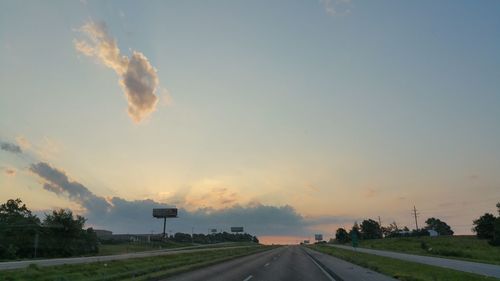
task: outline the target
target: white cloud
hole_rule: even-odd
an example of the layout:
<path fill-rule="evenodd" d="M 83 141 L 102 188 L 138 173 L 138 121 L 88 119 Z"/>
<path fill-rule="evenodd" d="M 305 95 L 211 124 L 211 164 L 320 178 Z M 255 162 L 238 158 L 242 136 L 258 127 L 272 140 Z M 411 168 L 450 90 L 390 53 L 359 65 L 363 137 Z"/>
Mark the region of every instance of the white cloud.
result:
<path fill-rule="evenodd" d="M 88 22 L 79 29 L 86 37 L 84 40 L 74 40 L 75 49 L 83 55 L 97 58 L 101 63 L 115 71 L 120 76 L 119 83 L 123 89 L 128 102 L 128 113 L 134 122 L 139 123 L 152 113 L 156 108 L 158 102 L 158 98 L 156 92 L 159 82 L 156 70 L 150 63 L 146 56 L 142 53 L 137 51 L 133 51 L 130 57 L 122 55 L 115 39 L 108 34 L 105 23 Z"/>

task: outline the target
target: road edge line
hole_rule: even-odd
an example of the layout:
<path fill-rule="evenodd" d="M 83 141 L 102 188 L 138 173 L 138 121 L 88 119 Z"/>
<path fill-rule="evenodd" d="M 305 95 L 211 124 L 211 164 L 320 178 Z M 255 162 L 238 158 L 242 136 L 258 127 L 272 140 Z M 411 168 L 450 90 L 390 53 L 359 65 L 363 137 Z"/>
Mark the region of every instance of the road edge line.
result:
<path fill-rule="evenodd" d="M 312 260 L 315 264 L 317 266 L 321 269 L 323 273 L 333 280 L 336 281 L 344 281 L 344 279 L 343 279 L 330 269 L 309 253 L 303 248 L 302 249 Z"/>

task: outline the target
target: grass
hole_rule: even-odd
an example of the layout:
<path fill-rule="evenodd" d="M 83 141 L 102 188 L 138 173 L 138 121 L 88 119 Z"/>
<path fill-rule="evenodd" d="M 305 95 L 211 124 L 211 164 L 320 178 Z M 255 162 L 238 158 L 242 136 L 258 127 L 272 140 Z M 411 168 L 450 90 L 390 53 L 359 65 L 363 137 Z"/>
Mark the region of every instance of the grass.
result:
<path fill-rule="evenodd" d="M 315 250 L 334 256 L 355 264 L 368 268 L 399 280 L 410 281 L 438 281 L 442 280 L 465 281 L 494 280 L 499 280 L 492 277 L 487 277 L 475 274 L 457 271 L 455 270 L 438 267 L 416 263 L 368 254 L 321 245 L 309 246 Z"/>
<path fill-rule="evenodd" d="M 487 263 L 496 264 L 500 264 L 500 247 L 495 247 L 488 244 L 486 240 L 480 240 L 473 236 L 441 236 L 437 237 L 419 237 L 397 238 L 391 238 L 371 240 L 366 240 L 360 241 L 360 247 L 408 253 L 422 255 L 435 256 Z"/>
<path fill-rule="evenodd" d="M 217 263 L 230 259 L 270 249 L 273 247 L 267 246 L 254 246 L 250 247 L 233 249 L 222 249 L 192 253 L 182 253 L 171 255 L 115 261 L 73 265 L 67 265 L 47 267 L 39 267 L 35 265 L 31 265 L 25 269 L 1 271 L 0 281 L 29 280 L 33 280 L 50 281 L 54 280 L 61 281 L 69 280 L 73 281 L 90 280 L 158 280 L 172 275 Z"/>
<path fill-rule="evenodd" d="M 167 249 L 180 248 L 192 246 L 194 245 L 190 243 L 161 242 L 157 242 L 155 243 L 131 243 L 109 244 L 103 244 L 99 246 L 99 252 L 97 255 L 101 256 L 102 255 L 111 255 L 138 252 L 156 250 Z"/>

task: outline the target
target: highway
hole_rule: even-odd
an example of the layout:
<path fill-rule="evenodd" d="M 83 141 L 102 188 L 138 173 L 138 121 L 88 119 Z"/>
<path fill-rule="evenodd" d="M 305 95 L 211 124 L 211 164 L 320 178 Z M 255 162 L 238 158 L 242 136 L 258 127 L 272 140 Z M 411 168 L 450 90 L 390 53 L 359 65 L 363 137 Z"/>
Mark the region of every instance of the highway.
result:
<path fill-rule="evenodd" d="M 473 262 L 453 259 L 449 259 L 436 257 L 424 256 L 409 254 L 362 248 L 356 248 L 356 251 L 371 254 L 403 260 L 413 262 L 446 268 L 487 276 L 498 278 L 500 278 L 500 266 L 498 265 Z M 340 245 L 331 245 L 329 246 L 350 250 L 354 250 L 353 247 Z"/>
<path fill-rule="evenodd" d="M 31 264 L 35 264 L 39 266 L 51 266 L 67 264 L 78 264 L 107 261 L 131 259 L 132 258 L 140 258 L 157 256 L 178 254 L 181 253 L 188 253 L 208 251 L 212 251 L 235 248 L 243 248 L 249 246 L 230 246 L 217 248 L 213 247 L 200 248 L 201 246 L 191 246 L 193 247 L 175 248 L 160 250 L 113 255 L 81 257 L 65 258 L 44 259 L 7 262 L 0 262 L 0 271 L 3 270 L 26 268 Z"/>
<path fill-rule="evenodd" d="M 188 272 L 163 280 L 166 281 L 247 281 L 265 280 L 270 281 L 299 281 L 303 280 L 326 281 L 340 281 L 344 280 L 361 281 L 393 281 L 394 279 L 361 267 L 354 265 L 331 256 L 327 255 L 298 246 L 286 246 L 232 260 L 211 266 Z"/>

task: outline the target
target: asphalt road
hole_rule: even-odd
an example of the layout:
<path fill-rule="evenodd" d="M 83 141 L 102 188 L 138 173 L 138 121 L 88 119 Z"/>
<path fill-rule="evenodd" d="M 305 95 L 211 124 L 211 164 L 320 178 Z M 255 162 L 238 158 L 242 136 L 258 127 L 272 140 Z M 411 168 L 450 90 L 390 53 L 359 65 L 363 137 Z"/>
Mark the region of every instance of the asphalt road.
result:
<path fill-rule="evenodd" d="M 107 261 L 118 260 L 123 260 L 133 258 L 140 258 L 174 254 L 221 250 L 223 249 L 240 248 L 249 247 L 247 246 L 233 246 L 213 248 L 207 248 L 197 249 L 201 246 L 192 246 L 194 247 L 174 248 L 162 250 L 140 252 L 116 255 L 84 257 L 64 258 L 44 259 L 34 260 L 30 260 L 7 262 L 0 262 L 0 271 L 3 270 L 25 268 L 31 264 L 35 264 L 39 266 L 53 266 L 67 264 L 78 264 Z"/>
<path fill-rule="evenodd" d="M 396 280 L 363 268 L 354 265 L 330 256 L 298 246 L 287 246 L 239 258 L 222 263 L 185 273 L 163 280 L 166 281 L 246 281 L 253 281 L 257 280 L 272 281 L 298 281 L 303 280 L 326 281 L 339 281 L 343 280 L 362 281 L 389 281 Z"/>
<path fill-rule="evenodd" d="M 386 251 L 362 248 L 356 248 L 356 251 L 387 257 L 418 263 L 441 267 L 472 273 L 499 278 L 500 278 L 500 265 L 487 264 L 481 263 L 434 257 L 408 254 Z M 330 246 L 349 250 L 353 250 L 355 249 L 349 246 L 335 245 Z"/>

